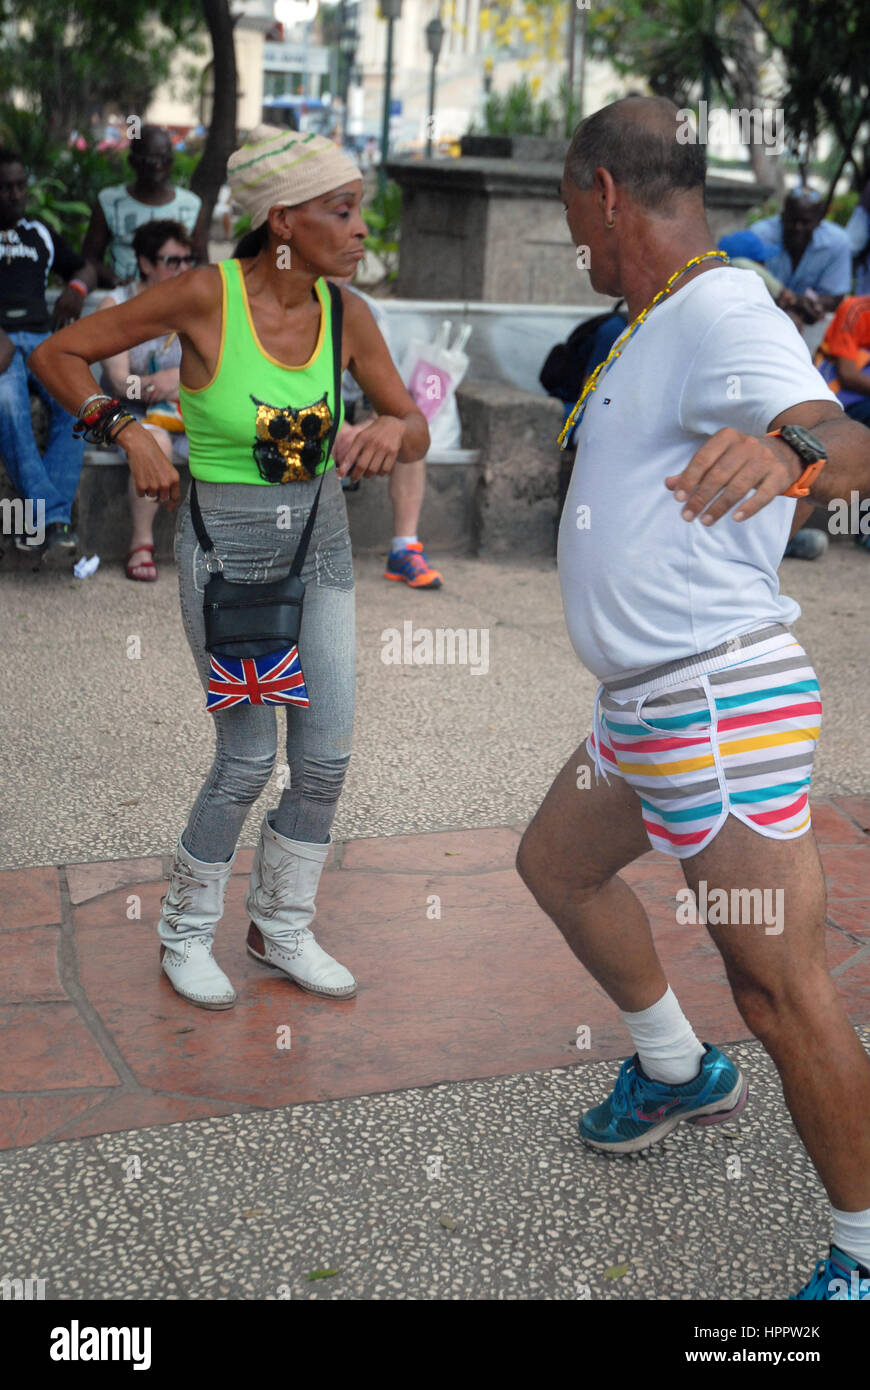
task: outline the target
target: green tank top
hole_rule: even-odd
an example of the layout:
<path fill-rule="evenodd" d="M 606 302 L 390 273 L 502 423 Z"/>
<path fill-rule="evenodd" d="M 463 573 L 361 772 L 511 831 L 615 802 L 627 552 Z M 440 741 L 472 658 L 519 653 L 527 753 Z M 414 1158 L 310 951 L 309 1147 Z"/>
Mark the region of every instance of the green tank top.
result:
<path fill-rule="evenodd" d="M 189 463 L 191 476 L 209 482 L 268 484 L 304 480 L 324 471 L 323 457 L 332 420 L 331 400 L 334 389 L 331 297 L 322 277 L 314 284 L 321 311 L 318 338 L 311 359 L 297 367 L 286 366 L 270 355 L 260 343 L 254 328 L 240 261 L 233 259 L 219 262 L 223 291 L 222 333 L 215 375 L 206 386 L 193 390 L 179 385 L 180 406 L 189 443 Z M 342 409 L 339 397 L 339 426 Z"/>

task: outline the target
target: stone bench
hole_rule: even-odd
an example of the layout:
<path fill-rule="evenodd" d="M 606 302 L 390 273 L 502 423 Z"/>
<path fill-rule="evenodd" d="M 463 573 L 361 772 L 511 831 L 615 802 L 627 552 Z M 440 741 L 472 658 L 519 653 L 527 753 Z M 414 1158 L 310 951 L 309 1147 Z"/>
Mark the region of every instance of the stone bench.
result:
<path fill-rule="evenodd" d="M 437 455 L 427 461 L 427 484 L 419 530 L 430 553 L 553 555 L 558 495 L 559 454 L 554 441 L 562 419 L 559 403 L 496 382 L 463 384 L 457 396 L 463 435 L 471 447 Z M 98 554 L 103 562 L 120 562 L 126 556 L 130 527 L 127 493 L 129 471 L 122 451 L 87 447 L 72 517 L 84 554 Z M 346 496 L 352 541 L 357 551 L 386 551 L 393 530 L 386 478 L 372 478 Z M 169 560 L 172 555 L 175 516 L 160 508 L 154 530 L 157 559 Z M 0 536 L 0 568 L 9 569 L 30 563 L 16 552 L 10 538 Z M 14 491 L 0 463 L 0 497 L 14 497 Z M 189 485 L 188 469 L 180 465 L 183 494 Z"/>
<path fill-rule="evenodd" d="M 87 448 L 74 513 L 74 523 L 85 554 L 98 553 L 102 560 L 119 561 L 126 556 L 130 525 L 127 496 L 128 470 L 125 456 L 118 450 Z M 427 461 L 427 486 L 420 528 L 429 548 L 457 552 L 470 551 L 472 503 L 479 473 L 479 456 L 476 450 L 458 450 Z M 364 480 L 360 488 L 346 495 L 352 542 L 356 550 L 387 550 L 392 535 L 390 507 L 386 479 Z M 154 532 L 157 559 L 169 559 L 172 555 L 175 515 L 160 507 L 155 523 Z M 190 474 L 185 464 L 176 465 L 181 478 L 182 495 L 186 495 Z"/>
<path fill-rule="evenodd" d="M 553 555 L 555 551 L 560 455 L 555 441 L 563 418 L 559 402 L 495 382 L 466 382 L 457 394 L 463 438 L 470 447 L 436 454 L 427 459 L 427 483 L 419 530 L 429 551 L 489 555 Z M 84 551 L 110 561 L 124 559 L 129 533 L 126 459 L 120 449 L 87 448 L 74 513 L 74 523 Z M 393 532 L 386 478 L 372 478 L 346 496 L 352 542 L 357 551 L 386 551 Z M 157 558 L 171 558 L 175 517 L 161 507 L 154 526 Z M 188 469 L 181 464 L 182 491 L 190 484 Z"/>
<path fill-rule="evenodd" d="M 435 339 L 442 321 L 451 319 L 455 333 L 463 323 L 472 323 L 469 373 L 458 394 L 463 448 L 429 455 L 420 532 L 429 551 L 476 554 L 554 554 L 560 456 L 554 441 L 561 423 L 561 406 L 543 393 L 536 376 L 550 346 L 564 339 L 579 320 L 594 309 L 569 306 L 535 306 L 383 300 L 392 352 L 400 365 L 411 338 Z M 126 459 L 121 450 L 87 448 L 72 518 L 84 552 L 115 563 L 125 558 L 129 535 Z M 386 479 L 375 478 L 346 495 L 352 539 L 357 550 L 386 550 L 391 536 L 391 518 Z M 174 517 L 161 508 L 155 523 L 156 558 L 166 560 L 172 556 Z M 15 548 L 0 536 L 0 567 L 17 563 Z M 93 313 L 107 292 L 97 290 L 86 300 L 84 314 Z M 14 494 L 0 463 L 0 497 Z M 189 484 L 188 470 L 179 467 L 184 492 Z"/>

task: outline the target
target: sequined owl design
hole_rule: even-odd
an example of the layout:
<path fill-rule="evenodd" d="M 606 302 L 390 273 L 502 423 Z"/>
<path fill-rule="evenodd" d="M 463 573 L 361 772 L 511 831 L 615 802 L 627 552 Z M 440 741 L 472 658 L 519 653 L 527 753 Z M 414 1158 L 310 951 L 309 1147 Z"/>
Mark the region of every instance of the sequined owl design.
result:
<path fill-rule="evenodd" d="M 270 483 L 311 480 L 321 460 L 322 442 L 328 434 L 333 421 L 326 393 L 316 402 L 301 408 L 278 407 L 250 397 L 257 408 L 256 421 L 256 439 L 253 446 L 253 453 L 260 475 Z"/>

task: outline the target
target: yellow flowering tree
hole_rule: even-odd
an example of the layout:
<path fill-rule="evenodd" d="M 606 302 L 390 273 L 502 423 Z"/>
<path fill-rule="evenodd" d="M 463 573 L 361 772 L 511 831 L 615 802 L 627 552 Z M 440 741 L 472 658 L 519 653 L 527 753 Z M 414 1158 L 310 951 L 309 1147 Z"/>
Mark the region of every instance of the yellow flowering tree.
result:
<path fill-rule="evenodd" d="M 494 49 L 508 51 L 520 60 L 521 64 L 532 69 L 540 65 L 563 61 L 566 53 L 570 0 L 494 0 L 481 8 L 479 21 L 482 34 L 488 39 Z"/>
<path fill-rule="evenodd" d="M 568 134 L 573 130 L 578 115 L 576 96 L 568 87 L 565 73 L 571 8 L 576 0 L 481 0 L 479 21 L 489 77 L 499 53 L 519 67 L 524 76 L 504 93 L 490 93 L 484 109 L 484 127 L 487 134 L 529 134 L 545 136 Z M 544 77 L 548 78 L 549 100 L 541 100 Z M 555 73 L 559 76 L 558 88 L 554 92 L 552 78 Z M 455 13 L 455 6 L 448 0 L 448 14 Z"/>

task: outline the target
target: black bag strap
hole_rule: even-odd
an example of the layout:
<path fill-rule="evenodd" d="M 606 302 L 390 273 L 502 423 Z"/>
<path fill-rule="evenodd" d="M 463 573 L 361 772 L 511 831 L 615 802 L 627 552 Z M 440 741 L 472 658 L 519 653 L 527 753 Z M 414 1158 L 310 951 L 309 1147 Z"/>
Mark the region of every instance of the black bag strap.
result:
<path fill-rule="evenodd" d="M 303 567 L 315 524 L 320 495 L 338 428 L 340 413 L 343 305 L 340 288 L 327 281 L 331 302 L 331 321 L 333 356 L 333 398 L 332 419 L 320 482 L 295 556 L 288 577 L 299 576 Z M 196 492 L 196 479 L 192 477 L 190 488 L 190 502 L 191 518 L 198 541 L 205 554 L 214 551 L 214 545 L 205 528 Z"/>

